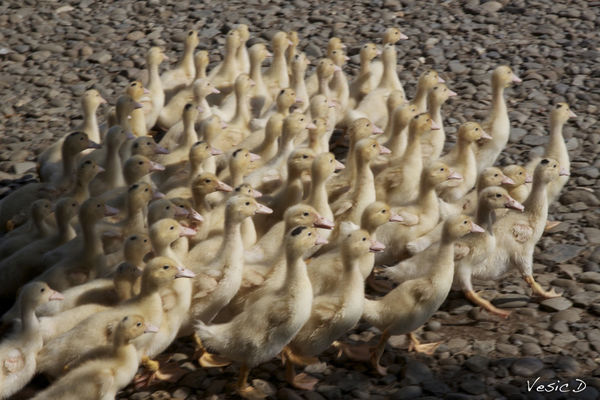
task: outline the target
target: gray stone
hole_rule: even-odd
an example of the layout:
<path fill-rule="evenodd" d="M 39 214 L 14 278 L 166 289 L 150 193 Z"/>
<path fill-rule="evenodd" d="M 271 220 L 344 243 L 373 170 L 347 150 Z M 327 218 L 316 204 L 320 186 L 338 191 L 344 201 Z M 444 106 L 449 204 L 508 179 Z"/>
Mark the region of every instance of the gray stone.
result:
<path fill-rule="evenodd" d="M 568 261 L 578 256 L 586 247 L 568 244 L 557 244 L 546 251 L 539 256 L 541 259 L 558 263 L 563 263 Z"/>
<path fill-rule="evenodd" d="M 521 347 L 523 354 L 530 356 L 534 356 L 542 354 L 543 351 L 539 345 L 535 343 L 524 343 Z"/>
<path fill-rule="evenodd" d="M 508 355 L 515 356 L 520 353 L 519 352 L 519 348 L 517 346 L 509 344 L 503 343 L 497 343 L 496 346 L 496 350 L 500 352 Z"/>
<path fill-rule="evenodd" d="M 563 332 L 565 333 L 560 333 L 554 336 L 552 343 L 554 345 L 563 348 L 577 341 L 577 337 L 576 337 L 572 334 L 569 332 Z"/>
<path fill-rule="evenodd" d="M 479 395 L 485 393 L 486 387 L 485 383 L 478 379 L 474 378 L 468 378 L 460 383 L 460 388 L 464 391 L 470 394 L 475 395 Z"/>
<path fill-rule="evenodd" d="M 476 355 L 469 358 L 464 362 L 464 366 L 473 372 L 478 373 L 482 372 L 488 369 L 489 361 L 486 357 Z"/>
<path fill-rule="evenodd" d="M 553 312 L 565 310 L 571 307 L 574 304 L 566 298 L 561 296 L 562 297 L 557 297 L 544 300 L 540 303 L 540 307 L 545 310 Z"/>
<path fill-rule="evenodd" d="M 525 307 L 529 303 L 530 297 L 520 294 L 510 293 L 508 294 L 501 294 L 497 296 L 492 300 L 492 304 L 498 307 L 503 308 L 512 308 Z"/>
<path fill-rule="evenodd" d="M 523 358 L 517 360 L 512 364 L 511 368 L 511 372 L 515 375 L 523 377 L 527 377 L 534 376 L 538 372 L 544 367 L 544 363 L 540 360 L 536 358 Z"/>
<path fill-rule="evenodd" d="M 571 297 L 574 304 L 579 307 L 587 307 L 594 303 L 600 299 L 600 293 L 587 291 L 585 292 L 579 293 Z"/>
<path fill-rule="evenodd" d="M 390 400 L 407 400 L 417 398 L 422 395 L 422 390 L 420 386 L 413 385 L 409 385 L 401 388 L 397 391 L 390 395 Z"/>
<path fill-rule="evenodd" d="M 100 51 L 102 52 L 94 53 L 89 56 L 89 60 L 100 64 L 105 64 L 109 62 L 112 58 L 111 54 L 106 51 Z"/>
<path fill-rule="evenodd" d="M 278 390 L 277 395 L 277 399 L 282 400 L 300 400 L 303 398 L 293 390 L 289 388 L 282 388 Z"/>
<path fill-rule="evenodd" d="M 38 165 L 34 162 L 28 161 L 23 161 L 25 162 L 20 162 L 13 165 L 13 172 L 18 175 L 21 175 L 29 171 L 34 170 L 37 166 Z"/>
<path fill-rule="evenodd" d="M 433 376 L 431 371 L 427 365 L 418 361 L 414 360 L 409 360 L 406 365 L 406 369 L 404 377 L 410 384 L 419 384 L 425 381 L 430 380 Z"/>
<path fill-rule="evenodd" d="M 579 321 L 581 317 L 581 313 L 580 310 L 573 308 L 565 310 L 555 313 L 552 317 L 552 321 L 559 321 L 563 320 L 570 323 Z"/>

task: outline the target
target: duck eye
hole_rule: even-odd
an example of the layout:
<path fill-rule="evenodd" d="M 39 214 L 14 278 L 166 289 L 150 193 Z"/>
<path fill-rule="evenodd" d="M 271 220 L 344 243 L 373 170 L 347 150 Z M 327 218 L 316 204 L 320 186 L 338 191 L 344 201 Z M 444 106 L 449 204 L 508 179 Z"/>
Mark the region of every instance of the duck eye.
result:
<path fill-rule="evenodd" d="M 304 212 L 303 215 L 303 216 L 307 216 L 310 214 L 308 212 Z"/>
<path fill-rule="evenodd" d="M 211 181 L 211 179 L 205 179 L 205 183 L 210 183 Z"/>
<path fill-rule="evenodd" d="M 87 165 L 91 164 L 91 160 L 86 160 L 88 161 L 85 161 L 86 166 Z"/>
<path fill-rule="evenodd" d="M 562 107 L 562 104 L 557 104 L 557 108 L 556 106 L 557 109 Z"/>
<path fill-rule="evenodd" d="M 363 236 L 362 241 L 366 241 L 366 237 L 364 237 Z"/>
<path fill-rule="evenodd" d="M 479 128 L 475 128 L 475 131 L 479 131 Z"/>
<path fill-rule="evenodd" d="M 82 137 L 80 137 L 81 142 L 84 138 Z"/>
<path fill-rule="evenodd" d="M 248 206 L 250 205 L 250 202 L 245 202 L 245 205 Z"/>
<path fill-rule="evenodd" d="M 502 195 L 498 193 L 499 194 L 494 195 L 497 197 L 495 198 L 500 198 Z"/>
<path fill-rule="evenodd" d="M 312 236 L 312 232 L 311 234 L 309 231 L 308 236 Z"/>
<path fill-rule="evenodd" d="M 41 288 L 40 292 L 44 292 L 45 290 L 45 288 Z"/>
<path fill-rule="evenodd" d="M 139 322 L 135 325 L 138 327 L 142 326 L 141 325 L 141 323 Z"/>
<path fill-rule="evenodd" d="M 494 177 L 498 177 L 498 176 L 497 172 L 495 175 L 494 173 Z"/>
<path fill-rule="evenodd" d="M 374 144 L 371 146 L 374 148 L 377 146 Z"/>
<path fill-rule="evenodd" d="M 385 210 L 380 211 L 384 214 L 388 211 L 384 209 Z"/>
<path fill-rule="evenodd" d="M 71 205 L 72 207 L 76 207 L 76 203 L 72 203 Z"/>
<path fill-rule="evenodd" d="M 555 168 L 558 166 L 555 164 L 552 166 Z"/>
<path fill-rule="evenodd" d="M 301 118 L 300 121 L 303 122 L 304 122 L 304 118 Z"/>
<path fill-rule="evenodd" d="M 174 230 L 174 226 L 172 226 L 168 229 L 173 230 Z"/>
<path fill-rule="evenodd" d="M 440 171 L 444 171 L 445 169 L 444 168 L 440 168 Z"/>
<path fill-rule="evenodd" d="M 303 159 L 307 159 L 309 157 L 307 155 L 303 155 L 302 157 Z"/>
<path fill-rule="evenodd" d="M 436 86 L 432 89 L 435 91 L 439 88 Z"/>
<path fill-rule="evenodd" d="M 463 220 L 463 224 L 467 224 L 467 223 L 466 219 L 464 222 Z"/>
<path fill-rule="evenodd" d="M 147 188 L 146 187 L 145 192 L 148 192 L 150 190 Z"/>
<path fill-rule="evenodd" d="M 170 208 L 170 206 L 167 206 L 166 209 L 169 210 Z"/>
<path fill-rule="evenodd" d="M 138 146 L 139 148 L 138 143 L 135 143 L 133 147 L 136 148 L 138 148 Z"/>
<path fill-rule="evenodd" d="M 100 208 L 101 206 L 101 204 L 97 204 L 97 208 Z"/>
<path fill-rule="evenodd" d="M 522 172 L 517 173 L 520 175 L 522 175 Z"/>
<path fill-rule="evenodd" d="M 145 238 L 143 242 L 146 243 L 149 241 L 146 239 Z"/>
<path fill-rule="evenodd" d="M 162 268 L 164 269 L 162 270 L 168 270 L 169 268 L 169 266 L 168 265 L 164 265 Z"/>
<path fill-rule="evenodd" d="M 143 165 L 143 161 L 139 161 L 138 164 L 139 165 Z"/>

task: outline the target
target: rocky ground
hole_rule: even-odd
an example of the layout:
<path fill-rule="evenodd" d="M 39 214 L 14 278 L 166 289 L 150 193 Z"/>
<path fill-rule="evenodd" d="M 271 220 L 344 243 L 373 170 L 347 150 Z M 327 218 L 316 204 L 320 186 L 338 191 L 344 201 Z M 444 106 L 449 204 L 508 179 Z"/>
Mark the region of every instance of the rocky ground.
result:
<path fill-rule="evenodd" d="M 552 286 L 564 292 L 563 298 L 543 301 L 531 297 L 526 284 L 514 274 L 498 282 L 478 282 L 477 288 L 497 305 L 515 310 L 507 320 L 500 320 L 472 306 L 455 292 L 419 335 L 426 341 L 444 341 L 432 358 L 407 352 L 407 345 L 400 336 L 391 339 L 382 361 L 391 374 L 380 378 L 366 365 L 335 358 L 333 351 L 321 358 L 327 362 L 307 369 L 322 380 L 314 392 L 299 391 L 286 386 L 278 359 L 255 369 L 250 376 L 280 399 L 398 399 L 421 398 L 476 399 L 567 398 L 595 399 L 600 397 L 600 225 L 599 201 L 600 131 L 597 118 L 600 95 L 600 1 L 560 0 L 461 0 L 285 1 L 245 0 L 227 2 L 178 0 L 112 1 L 0 1 L 0 195 L 36 177 L 32 170 L 37 155 L 52 141 L 77 127 L 81 120 L 79 97 L 87 88 L 96 87 L 112 105 L 130 80 L 145 77 L 144 56 L 150 45 L 162 46 L 175 61 L 182 50 L 181 39 L 188 28 L 198 29 L 201 37 L 200 49 L 210 50 L 212 62 L 220 61 L 225 32 L 238 23 L 248 23 L 253 39 L 249 42 L 266 41 L 278 30 L 298 30 L 302 48 L 313 60 L 322 56 L 329 36 L 340 36 L 349 48 L 348 73 L 357 71 L 359 46 L 368 40 L 378 43 L 381 30 L 397 25 L 409 38 L 398 46 L 400 73 L 409 97 L 414 93 L 416 78 L 424 69 L 435 68 L 459 95 L 443 107 L 450 144 L 459 122 L 484 119 L 490 104 L 489 71 L 499 64 L 509 64 L 524 82 L 507 91 L 512 127 L 510 143 L 498 163 L 526 162 L 532 153 L 539 153 L 548 139 L 548 117 L 551 104 L 566 100 L 579 117 L 564 128 L 572 161 L 572 176 L 558 203 L 551 205 L 550 218 L 564 222 L 541 239 L 535 253 L 535 276 L 544 287 Z M 229 398 L 228 383 L 234 380 L 238 367 L 208 370 L 200 368 L 191 357 L 193 345 L 188 341 L 178 341 L 167 355 L 189 372 L 176 383 L 158 384 L 142 391 L 129 387 L 119 397 L 135 399 Z M 526 387 L 539 377 L 538 383 L 583 379 L 588 388 L 577 394 L 528 392 Z M 346 338 L 353 341 L 377 341 L 377 334 L 362 324 Z"/>

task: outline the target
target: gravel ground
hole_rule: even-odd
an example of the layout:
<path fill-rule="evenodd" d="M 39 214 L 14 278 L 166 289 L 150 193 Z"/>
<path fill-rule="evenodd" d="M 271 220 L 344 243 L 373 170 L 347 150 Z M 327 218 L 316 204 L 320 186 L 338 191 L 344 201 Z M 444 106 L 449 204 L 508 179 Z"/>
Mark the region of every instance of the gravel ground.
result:
<path fill-rule="evenodd" d="M 564 222 L 543 237 L 536 248 L 535 278 L 547 289 L 551 284 L 564 292 L 564 298 L 544 301 L 530 298 L 530 291 L 519 277 L 510 276 L 498 282 L 477 282 L 485 297 L 514 311 L 506 322 L 481 311 L 455 292 L 419 335 L 426 341 L 444 341 L 433 357 L 410 354 L 402 337 L 392 337 L 382 360 L 391 373 L 380 378 L 366 365 L 335 358 L 333 352 L 321 358 L 328 363 L 308 368 L 311 374 L 323 379 L 314 392 L 297 391 L 284 384 L 282 365 L 277 359 L 254 370 L 251 376 L 280 399 L 398 399 L 421 398 L 474 399 L 568 398 L 595 399 L 600 397 L 600 255 L 599 171 L 600 131 L 597 120 L 600 95 L 600 2 L 581 0 L 422 1 L 404 0 L 344 1 L 267 1 L 193 2 L 184 0 L 66 1 L 7 0 L 0 2 L 0 138 L 0 196 L 36 176 L 30 171 L 39 151 L 82 122 L 78 98 L 87 88 L 96 87 L 112 105 L 131 79 L 145 79 L 144 56 L 149 46 L 161 46 L 174 61 L 182 51 L 181 39 L 188 28 L 198 29 L 201 37 L 200 49 L 209 49 L 212 63 L 220 60 L 225 33 L 237 23 L 248 23 L 253 39 L 249 42 L 266 41 L 278 30 L 297 30 L 301 39 L 300 47 L 313 60 L 322 56 L 329 36 L 341 36 L 351 57 L 347 72 L 354 74 L 358 67 L 358 47 L 368 40 L 378 43 L 381 31 L 390 26 L 397 26 L 410 38 L 398 45 L 399 73 L 410 98 L 414 92 L 416 77 L 426 68 L 435 68 L 459 95 L 444 106 L 445 124 L 450 144 L 459 122 L 484 119 L 490 104 L 489 71 L 499 64 L 511 65 L 524 82 L 507 91 L 512 127 L 510 143 L 498 163 L 525 163 L 532 153 L 539 153 L 548 139 L 548 115 L 552 104 L 566 100 L 578 116 L 564 128 L 572 161 L 572 175 L 559 201 L 550 207 L 550 218 Z M 228 384 L 233 381 L 238 367 L 208 370 L 200 368 L 192 358 L 192 342 L 178 340 L 165 355 L 190 371 L 176 383 L 162 383 L 140 392 L 129 386 L 119 397 L 135 399 L 229 398 Z M 526 389 L 539 376 L 541 383 L 582 379 L 588 387 L 580 393 L 540 393 Z M 376 333 L 363 323 L 346 338 L 353 341 L 377 341 Z"/>

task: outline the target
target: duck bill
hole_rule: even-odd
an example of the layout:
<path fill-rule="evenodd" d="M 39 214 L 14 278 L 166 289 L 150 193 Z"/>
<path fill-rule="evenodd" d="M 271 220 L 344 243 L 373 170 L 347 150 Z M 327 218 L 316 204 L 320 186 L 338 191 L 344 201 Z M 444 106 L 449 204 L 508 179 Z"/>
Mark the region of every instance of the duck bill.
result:
<path fill-rule="evenodd" d="M 211 93 L 215 94 L 219 94 L 222 92 L 219 89 L 215 88 L 214 87 L 211 91 Z"/>
<path fill-rule="evenodd" d="M 447 180 L 459 180 L 463 179 L 462 175 L 457 172 L 453 171 L 452 171 L 450 175 L 448 176 Z"/>
<path fill-rule="evenodd" d="M 391 150 L 388 148 L 382 145 L 379 145 L 379 153 L 380 155 L 387 154 L 391 154 Z"/>
<path fill-rule="evenodd" d="M 99 104 L 107 104 L 107 100 L 102 97 L 100 97 L 99 100 Z"/>
<path fill-rule="evenodd" d="M 258 214 L 272 214 L 273 212 L 274 211 L 270 208 L 260 203 L 257 203 L 258 206 L 256 212 Z"/>
<path fill-rule="evenodd" d="M 318 228 L 327 229 L 333 229 L 335 225 L 334 222 L 331 221 L 324 217 L 319 215 L 314 223 L 314 227 Z"/>
<path fill-rule="evenodd" d="M 156 326 L 148 323 L 146 323 L 144 333 L 157 333 L 159 330 L 160 329 Z"/>
<path fill-rule="evenodd" d="M 371 240 L 371 244 L 369 248 L 369 251 L 374 253 L 383 251 L 385 250 L 385 246 L 384 244 L 380 242 L 375 240 Z"/>
<path fill-rule="evenodd" d="M 133 140 L 137 137 L 130 131 L 127 131 L 126 134 L 126 139 L 129 140 Z"/>
<path fill-rule="evenodd" d="M 157 200 L 165 197 L 165 194 L 159 191 L 155 191 L 153 194 L 152 198 L 153 200 Z"/>
<path fill-rule="evenodd" d="M 198 113 L 202 114 L 204 112 L 204 108 L 200 107 L 202 106 L 197 106 L 196 109 Z"/>
<path fill-rule="evenodd" d="M 116 208 L 112 207 L 108 205 L 105 205 L 104 216 L 113 216 L 118 214 L 119 212 L 120 211 Z"/>
<path fill-rule="evenodd" d="M 404 222 L 404 218 L 400 215 L 396 214 L 392 214 L 392 215 L 389 220 L 389 222 Z"/>
<path fill-rule="evenodd" d="M 154 150 L 155 154 L 169 154 L 169 150 L 162 146 L 158 145 L 156 145 Z"/>
<path fill-rule="evenodd" d="M 297 97 L 295 100 L 295 104 L 303 104 L 304 102 L 305 101 L 301 98 Z"/>
<path fill-rule="evenodd" d="M 441 129 L 440 125 L 438 125 L 432 118 L 431 123 L 431 128 L 429 129 L 433 130 L 437 130 Z"/>
<path fill-rule="evenodd" d="M 569 118 L 576 118 L 577 116 L 573 111 L 569 110 Z"/>
<path fill-rule="evenodd" d="M 340 67 L 336 65 L 334 67 L 334 72 L 337 72 L 342 71 L 341 67 Z"/>
<path fill-rule="evenodd" d="M 506 176 L 502 179 L 501 184 L 508 185 L 513 185 L 516 183 L 509 177 Z"/>
<path fill-rule="evenodd" d="M 438 77 L 438 83 L 445 83 L 445 80 L 439 76 Z"/>
<path fill-rule="evenodd" d="M 212 147 L 210 147 L 210 155 L 213 156 L 219 155 L 224 154 L 222 153 L 224 152 L 219 149 Z"/>
<path fill-rule="evenodd" d="M 469 230 L 473 233 L 482 233 L 486 231 L 482 228 L 482 227 L 478 225 L 473 222 L 471 222 L 471 230 Z"/>
<path fill-rule="evenodd" d="M 566 168 L 562 167 L 561 167 L 559 172 L 559 176 L 570 176 L 570 174 L 568 170 Z"/>
<path fill-rule="evenodd" d="M 513 74 L 512 77 L 511 81 L 515 83 L 519 83 L 523 81 L 517 76 L 518 75 Z"/>
<path fill-rule="evenodd" d="M 219 180 L 216 189 L 218 191 L 229 192 L 233 191 L 233 188 L 225 183 Z"/>
<path fill-rule="evenodd" d="M 192 271 L 186 268 L 182 267 L 178 267 L 178 272 L 175 276 L 176 280 L 178 278 L 193 278 L 195 277 L 195 273 Z"/>
<path fill-rule="evenodd" d="M 100 149 L 101 147 L 101 145 L 95 142 L 90 140 L 88 144 L 88 148 L 96 149 Z"/>
<path fill-rule="evenodd" d="M 253 189 L 252 188 L 251 196 L 254 198 L 259 198 L 263 196 L 263 193 L 257 190 Z"/>
<path fill-rule="evenodd" d="M 408 36 L 402 33 L 400 33 L 399 38 L 399 40 L 407 40 L 408 38 Z"/>
<path fill-rule="evenodd" d="M 524 211 L 524 206 L 519 202 L 515 199 L 509 196 L 508 199 L 509 200 L 505 203 L 505 207 L 518 210 L 522 212 Z"/>
<path fill-rule="evenodd" d="M 151 167 L 150 170 L 151 172 L 156 171 L 164 171 L 165 169 L 165 168 L 162 164 L 151 161 L 150 162 Z"/>
<path fill-rule="evenodd" d="M 194 209 L 192 208 L 190 213 L 191 215 L 191 219 L 198 222 L 202 222 L 204 221 L 204 217 Z"/>
<path fill-rule="evenodd" d="M 335 160 L 335 169 L 333 170 L 338 171 L 344 169 L 345 169 L 345 165 L 339 161 L 337 160 Z"/>
<path fill-rule="evenodd" d="M 105 168 L 101 167 L 103 166 L 97 165 L 96 164 L 97 172 L 98 173 L 104 172 L 106 171 Z"/>
<path fill-rule="evenodd" d="M 64 300 L 64 295 L 61 293 L 57 291 L 53 291 L 53 292 L 49 298 L 49 300 L 54 301 L 54 300 L 58 301 L 60 300 Z"/>
<path fill-rule="evenodd" d="M 493 139 L 491 135 L 490 135 L 486 132 L 482 130 L 481 139 L 487 140 L 491 140 Z"/>
<path fill-rule="evenodd" d="M 322 237 L 318 236 L 317 237 L 315 242 L 315 246 L 320 245 L 324 245 L 328 243 L 328 240 Z"/>
<path fill-rule="evenodd" d="M 179 236 L 182 237 L 192 237 L 196 235 L 196 230 L 188 227 L 182 226 L 181 225 Z"/>
<path fill-rule="evenodd" d="M 311 122 L 307 124 L 306 127 L 308 129 L 316 129 L 316 125 L 312 122 Z"/>
<path fill-rule="evenodd" d="M 331 108 L 335 108 L 337 106 L 337 102 L 334 100 L 332 100 L 328 102 L 328 107 Z"/>
<path fill-rule="evenodd" d="M 379 134 L 383 134 L 384 132 L 384 130 L 376 125 L 374 123 L 373 126 L 372 134 L 376 135 Z"/>
<path fill-rule="evenodd" d="M 451 90 L 448 90 L 448 95 L 449 97 L 453 97 L 457 96 L 457 93 Z"/>
<path fill-rule="evenodd" d="M 221 124 L 221 129 L 225 129 L 229 126 L 228 125 L 226 122 L 222 121 Z"/>
<path fill-rule="evenodd" d="M 143 108 L 143 105 L 142 104 L 138 102 L 134 102 L 134 109 L 139 109 Z"/>
<path fill-rule="evenodd" d="M 249 153 L 249 158 L 251 162 L 257 161 L 261 159 L 261 156 L 257 154 L 253 153 Z"/>
<path fill-rule="evenodd" d="M 528 173 L 526 174 L 525 183 L 532 183 L 533 181 L 533 177 L 529 174 Z"/>
<path fill-rule="evenodd" d="M 173 214 L 177 217 L 187 217 L 190 213 L 186 208 L 177 206 L 176 208 L 175 206 L 175 214 Z"/>

